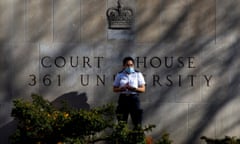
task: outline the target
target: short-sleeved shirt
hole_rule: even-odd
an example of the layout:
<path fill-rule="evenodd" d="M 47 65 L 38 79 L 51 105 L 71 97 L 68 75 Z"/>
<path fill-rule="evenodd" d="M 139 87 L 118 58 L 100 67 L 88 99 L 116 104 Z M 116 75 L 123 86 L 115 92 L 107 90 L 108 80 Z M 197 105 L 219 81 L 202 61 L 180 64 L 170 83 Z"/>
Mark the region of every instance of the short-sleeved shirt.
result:
<path fill-rule="evenodd" d="M 136 71 L 132 73 L 128 74 L 127 74 L 124 70 L 120 72 L 116 75 L 113 85 L 115 87 L 123 87 L 128 84 L 128 85 L 132 87 L 137 88 L 142 85 L 145 85 L 146 82 L 145 81 L 142 73 L 138 71 Z M 125 91 L 126 92 L 122 92 L 120 93 L 125 93 L 130 94 L 128 93 L 135 94 L 138 92 Z"/>

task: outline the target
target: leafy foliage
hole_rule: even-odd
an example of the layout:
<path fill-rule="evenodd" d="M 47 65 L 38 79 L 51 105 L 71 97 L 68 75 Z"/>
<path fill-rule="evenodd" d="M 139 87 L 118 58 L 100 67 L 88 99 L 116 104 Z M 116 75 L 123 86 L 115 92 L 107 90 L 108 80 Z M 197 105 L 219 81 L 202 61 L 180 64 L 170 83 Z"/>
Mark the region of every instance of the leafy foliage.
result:
<path fill-rule="evenodd" d="M 172 144 L 173 141 L 170 139 L 170 135 L 168 133 L 164 133 L 161 137 L 161 139 L 157 141 L 157 143 L 155 144 Z"/>
<path fill-rule="evenodd" d="M 240 144 L 240 138 L 234 137 L 225 136 L 224 138 L 218 139 L 209 138 L 205 136 L 202 136 L 201 139 L 202 139 L 208 144 Z"/>
<path fill-rule="evenodd" d="M 129 128 L 127 124 L 123 122 L 115 123 L 115 107 L 113 104 L 109 104 L 99 107 L 88 110 L 80 110 L 70 109 L 66 107 L 59 110 L 54 107 L 50 102 L 44 99 L 38 95 L 32 95 L 32 102 L 21 99 L 17 99 L 13 101 L 14 106 L 12 110 L 12 115 L 18 122 L 17 128 L 15 132 L 11 137 L 11 142 L 14 144 L 34 143 L 45 144 L 55 144 L 60 142 L 78 144 L 88 144 L 93 143 L 99 141 L 107 141 L 112 143 L 121 144 L 145 144 L 145 137 L 144 133 L 151 130 L 156 126 L 150 125 L 143 128 L 139 127 L 139 128 L 133 130 Z"/>
<path fill-rule="evenodd" d="M 145 136 L 144 132 L 150 131 L 156 126 L 154 125 L 150 125 L 145 127 L 144 129 L 140 127 L 133 129 L 133 130 L 128 128 L 127 124 L 124 122 L 120 122 L 119 124 L 114 127 L 114 130 L 111 137 L 112 137 L 112 143 L 129 144 L 145 144 Z"/>
<path fill-rule="evenodd" d="M 65 109 L 65 111 L 61 111 L 54 108 L 50 102 L 37 95 L 32 95 L 33 102 L 24 101 L 23 99 L 17 99 L 13 101 L 14 107 L 12 110 L 12 116 L 18 120 L 18 124 L 16 132 L 11 136 L 12 143 L 23 143 L 27 141 L 31 143 L 43 142 L 44 143 L 56 143 L 60 141 L 72 141 L 75 139 L 80 142 L 82 141 L 86 142 L 89 137 L 113 125 L 113 119 L 112 117 L 114 113 L 114 106 L 110 104 L 97 108 L 90 110 L 78 110 Z"/>

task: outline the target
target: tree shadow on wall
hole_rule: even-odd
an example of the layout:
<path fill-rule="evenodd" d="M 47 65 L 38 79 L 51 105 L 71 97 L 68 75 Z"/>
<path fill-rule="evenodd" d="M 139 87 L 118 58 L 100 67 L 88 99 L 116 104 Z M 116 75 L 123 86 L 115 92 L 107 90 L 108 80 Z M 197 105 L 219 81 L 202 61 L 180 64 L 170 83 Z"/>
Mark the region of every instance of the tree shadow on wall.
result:
<path fill-rule="evenodd" d="M 88 110 L 90 109 L 90 105 L 87 102 L 87 97 L 86 93 L 79 93 L 75 91 L 73 92 L 66 93 L 62 95 L 57 98 L 52 102 L 53 106 L 57 108 L 58 109 L 60 109 L 64 107 L 65 106 L 69 107 L 68 108 L 80 110 L 80 109 L 84 109 Z"/>
<path fill-rule="evenodd" d="M 6 124 L 0 128 L 0 140 L 2 144 L 10 144 L 10 141 L 9 136 L 12 135 L 15 130 L 16 130 L 17 126 L 17 120 L 12 120 L 12 121 Z"/>

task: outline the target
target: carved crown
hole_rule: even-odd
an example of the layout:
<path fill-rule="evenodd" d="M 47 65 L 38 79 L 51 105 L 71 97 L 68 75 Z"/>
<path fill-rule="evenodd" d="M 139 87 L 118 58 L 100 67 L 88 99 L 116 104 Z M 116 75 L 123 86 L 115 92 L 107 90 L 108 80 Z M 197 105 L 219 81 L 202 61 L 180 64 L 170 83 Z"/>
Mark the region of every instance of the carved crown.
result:
<path fill-rule="evenodd" d="M 133 10 L 131 8 L 127 7 L 122 7 L 119 1 L 118 2 L 118 6 L 116 7 L 112 7 L 108 9 L 106 13 L 108 21 L 108 28 L 111 29 L 130 29 L 132 27 L 134 15 L 133 17 Z"/>

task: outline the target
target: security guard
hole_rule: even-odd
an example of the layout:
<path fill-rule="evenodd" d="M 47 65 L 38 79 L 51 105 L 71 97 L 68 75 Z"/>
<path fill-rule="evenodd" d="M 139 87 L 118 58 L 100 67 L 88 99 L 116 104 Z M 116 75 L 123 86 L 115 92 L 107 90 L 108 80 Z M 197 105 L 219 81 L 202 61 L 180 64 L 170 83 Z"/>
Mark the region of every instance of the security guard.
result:
<path fill-rule="evenodd" d="M 131 118 L 135 128 L 141 126 L 142 118 L 142 110 L 140 107 L 139 93 L 141 93 L 145 92 L 145 81 L 143 76 L 141 72 L 135 70 L 134 67 L 134 59 L 131 57 L 125 57 L 123 60 L 123 70 L 116 75 L 113 86 L 113 91 L 116 92 L 120 93 L 118 104 L 116 112 L 118 121 L 123 121 L 127 122 L 129 113 L 131 116 Z"/>

